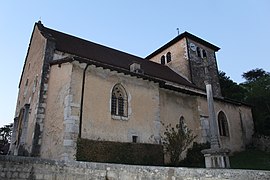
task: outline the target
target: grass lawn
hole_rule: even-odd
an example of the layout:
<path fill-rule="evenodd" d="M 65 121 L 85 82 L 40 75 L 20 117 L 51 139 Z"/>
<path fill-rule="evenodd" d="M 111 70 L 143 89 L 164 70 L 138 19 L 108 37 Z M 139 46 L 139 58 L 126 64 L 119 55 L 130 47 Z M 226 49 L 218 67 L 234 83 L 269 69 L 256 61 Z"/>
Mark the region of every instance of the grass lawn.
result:
<path fill-rule="evenodd" d="M 264 170 L 270 170 L 270 153 L 265 152 L 256 150 L 246 150 L 248 151 L 241 152 L 234 155 L 230 157 L 230 162 L 232 170 L 233 169 L 245 169 Z"/>

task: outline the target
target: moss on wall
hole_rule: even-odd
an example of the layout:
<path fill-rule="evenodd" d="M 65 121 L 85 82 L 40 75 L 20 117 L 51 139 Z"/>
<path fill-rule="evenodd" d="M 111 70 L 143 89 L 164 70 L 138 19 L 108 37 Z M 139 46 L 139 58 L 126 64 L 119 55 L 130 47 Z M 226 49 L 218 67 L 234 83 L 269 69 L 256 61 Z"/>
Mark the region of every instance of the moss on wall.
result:
<path fill-rule="evenodd" d="M 146 165 L 164 165 L 163 154 L 163 145 L 151 144 L 129 143 L 102 141 L 97 141 L 85 139 L 78 139 L 77 144 L 77 148 L 76 159 L 79 161 L 100 162 L 115 163 L 125 164 Z"/>

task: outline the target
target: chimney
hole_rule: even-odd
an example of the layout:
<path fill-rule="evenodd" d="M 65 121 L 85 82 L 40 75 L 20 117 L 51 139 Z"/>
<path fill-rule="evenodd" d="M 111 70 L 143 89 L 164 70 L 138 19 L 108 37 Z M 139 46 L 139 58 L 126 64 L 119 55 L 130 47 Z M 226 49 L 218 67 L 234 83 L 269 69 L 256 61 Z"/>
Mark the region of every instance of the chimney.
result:
<path fill-rule="evenodd" d="M 141 65 L 138 63 L 132 63 L 130 66 L 130 72 L 132 72 L 140 74 L 144 74 L 144 72 L 141 68 Z"/>

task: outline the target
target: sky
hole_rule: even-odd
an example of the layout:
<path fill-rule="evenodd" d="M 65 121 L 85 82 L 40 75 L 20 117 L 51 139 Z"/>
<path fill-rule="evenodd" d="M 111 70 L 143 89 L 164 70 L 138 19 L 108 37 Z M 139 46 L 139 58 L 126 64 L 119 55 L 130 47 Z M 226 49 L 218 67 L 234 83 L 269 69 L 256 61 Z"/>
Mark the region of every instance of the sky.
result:
<path fill-rule="evenodd" d="M 0 82 L 1 86 L 0 91 L 0 127 L 13 122 L 18 90 L 18 85 L 33 28 L 35 22 L 41 20 L 44 26 L 104 45 L 132 54 L 142 57 L 145 57 L 169 41 L 177 36 L 177 27 L 180 32 L 187 31 L 221 48 L 216 55 L 219 69 L 223 71 L 234 81 L 238 83 L 245 81 L 241 78 L 242 73 L 255 68 L 262 68 L 269 72 L 270 70 L 270 50 L 269 46 L 270 36 L 270 0 L 195 0 L 191 1 L 177 0 L 169 0 L 165 1 L 157 0 L 138 0 L 134 1 L 120 0 L 108 1 L 110 0 L 83 0 L 77 1 L 65 0 L 48 0 L 44 1 L 36 0 L 12 0 L 0 2 L 0 63 Z"/>

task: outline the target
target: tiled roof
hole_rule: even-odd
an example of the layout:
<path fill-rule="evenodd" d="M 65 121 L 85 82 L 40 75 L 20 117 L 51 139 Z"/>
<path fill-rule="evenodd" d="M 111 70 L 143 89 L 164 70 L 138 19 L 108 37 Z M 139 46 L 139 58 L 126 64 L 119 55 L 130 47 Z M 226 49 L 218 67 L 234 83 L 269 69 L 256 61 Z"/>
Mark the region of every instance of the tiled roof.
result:
<path fill-rule="evenodd" d="M 92 60 L 105 65 L 109 65 L 112 67 L 116 67 L 121 68 L 129 72 L 129 68 L 132 63 L 138 63 L 141 65 L 141 69 L 144 71 L 144 75 L 165 81 L 168 81 L 193 88 L 197 88 L 197 87 L 175 72 L 168 67 L 136 56 L 95 43 L 73 36 L 54 30 L 45 27 L 40 23 L 36 23 L 38 27 L 41 32 L 45 37 L 53 39 L 56 43 L 56 50 L 57 50 L 78 56 L 84 58 Z"/>

